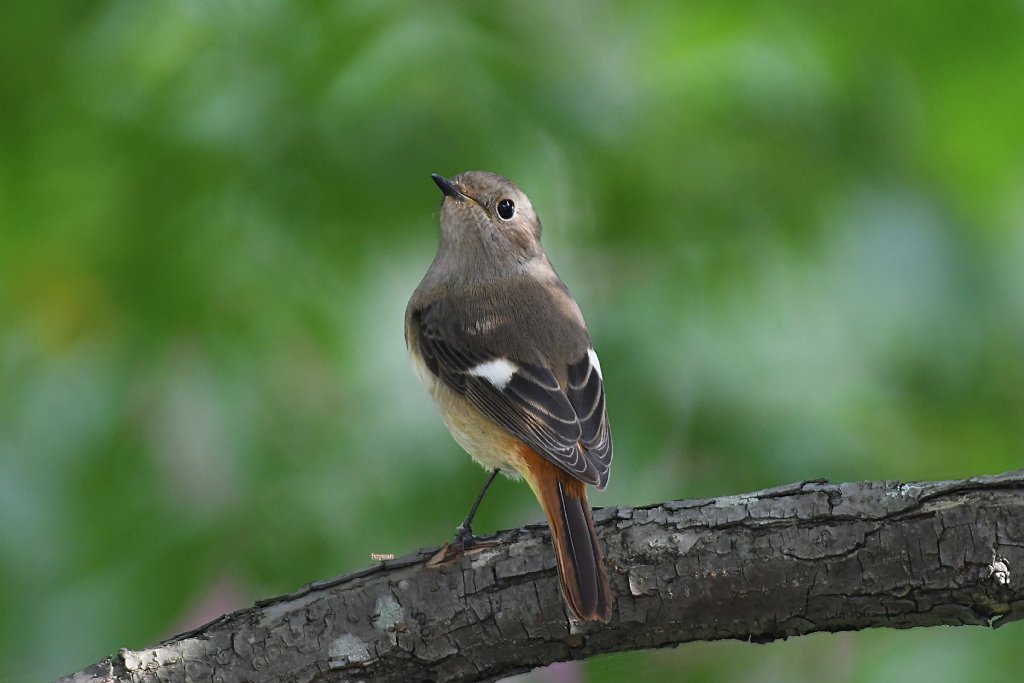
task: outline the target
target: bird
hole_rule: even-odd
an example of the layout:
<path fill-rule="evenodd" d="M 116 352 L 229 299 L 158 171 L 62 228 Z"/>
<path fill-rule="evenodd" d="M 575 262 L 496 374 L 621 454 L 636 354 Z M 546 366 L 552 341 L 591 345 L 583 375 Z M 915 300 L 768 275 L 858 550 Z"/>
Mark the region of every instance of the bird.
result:
<path fill-rule="evenodd" d="M 455 441 L 491 473 L 456 536 L 456 544 L 464 547 L 473 542 L 471 522 L 487 490 L 499 472 L 527 482 L 542 507 L 550 528 L 562 593 L 571 615 L 580 621 L 609 622 L 613 598 L 586 491 L 588 485 L 604 490 L 608 482 L 613 451 L 602 369 L 579 306 L 554 269 L 541 244 L 542 225 L 528 197 L 511 180 L 491 172 L 467 171 L 449 179 L 434 173 L 432 177 L 442 193 L 437 254 L 407 304 L 404 336 L 412 363 Z"/>

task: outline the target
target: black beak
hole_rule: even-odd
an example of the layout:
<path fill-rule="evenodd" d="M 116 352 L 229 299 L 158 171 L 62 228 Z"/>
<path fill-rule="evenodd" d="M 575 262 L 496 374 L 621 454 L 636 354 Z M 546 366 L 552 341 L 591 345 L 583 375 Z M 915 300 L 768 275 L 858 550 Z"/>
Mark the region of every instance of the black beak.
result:
<path fill-rule="evenodd" d="M 430 175 L 445 196 L 460 200 L 466 196 L 460 191 L 449 180 L 438 174 L 434 173 Z"/>

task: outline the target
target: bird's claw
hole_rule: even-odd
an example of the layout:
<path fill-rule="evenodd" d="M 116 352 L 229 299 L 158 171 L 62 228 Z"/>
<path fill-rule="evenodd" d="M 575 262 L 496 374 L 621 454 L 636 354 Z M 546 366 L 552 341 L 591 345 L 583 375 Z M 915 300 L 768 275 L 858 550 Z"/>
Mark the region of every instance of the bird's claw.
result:
<path fill-rule="evenodd" d="M 473 533 L 470 525 L 464 523 L 457 528 L 455 537 L 452 545 L 463 550 L 467 549 L 479 540 Z"/>

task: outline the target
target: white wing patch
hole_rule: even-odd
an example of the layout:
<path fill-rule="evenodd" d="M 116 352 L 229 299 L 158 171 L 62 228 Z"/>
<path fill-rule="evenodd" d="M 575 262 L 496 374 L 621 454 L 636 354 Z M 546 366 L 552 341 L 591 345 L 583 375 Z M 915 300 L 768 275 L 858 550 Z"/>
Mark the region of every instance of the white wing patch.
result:
<path fill-rule="evenodd" d="M 596 371 L 599 377 L 603 380 L 603 376 L 600 363 L 597 355 L 593 348 L 589 348 L 587 351 L 591 364 Z"/>
<path fill-rule="evenodd" d="M 506 386 L 513 376 L 519 369 L 515 364 L 504 358 L 500 358 L 482 363 L 468 370 L 468 374 L 486 379 L 498 390 L 504 390 Z"/>

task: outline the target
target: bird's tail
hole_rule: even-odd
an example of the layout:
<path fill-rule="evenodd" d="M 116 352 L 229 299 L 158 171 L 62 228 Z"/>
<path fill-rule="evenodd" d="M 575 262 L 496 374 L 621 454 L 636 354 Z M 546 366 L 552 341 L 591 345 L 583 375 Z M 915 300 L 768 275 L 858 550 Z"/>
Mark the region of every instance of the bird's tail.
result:
<path fill-rule="evenodd" d="M 524 457 L 529 469 L 524 475 L 545 511 L 551 532 L 563 594 L 572 613 L 580 620 L 608 622 L 611 615 L 612 596 L 586 495 L 585 485 L 528 448 L 524 448 Z"/>

